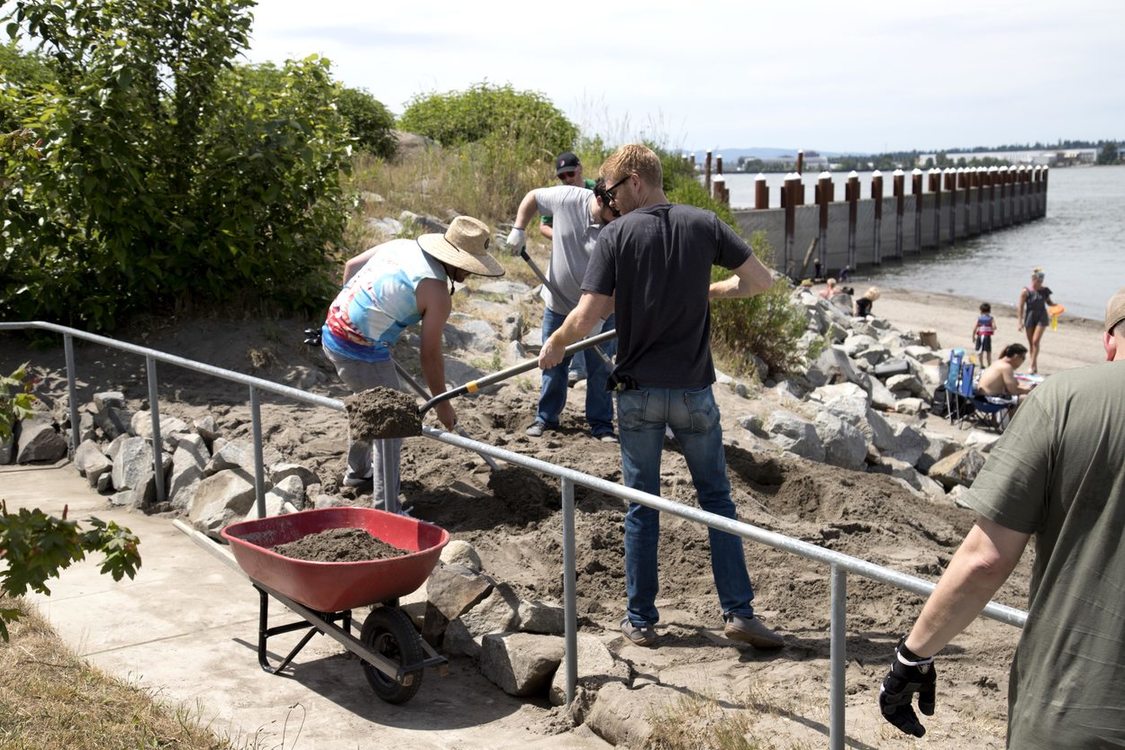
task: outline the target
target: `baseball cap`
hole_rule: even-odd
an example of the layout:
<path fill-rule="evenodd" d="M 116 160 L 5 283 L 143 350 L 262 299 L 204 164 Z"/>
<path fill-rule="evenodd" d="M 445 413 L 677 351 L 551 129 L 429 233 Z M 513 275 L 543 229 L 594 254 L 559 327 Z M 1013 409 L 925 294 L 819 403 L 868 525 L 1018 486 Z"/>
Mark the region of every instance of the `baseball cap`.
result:
<path fill-rule="evenodd" d="M 1125 287 L 1122 287 L 1111 297 L 1107 304 L 1105 319 L 1105 331 L 1109 332 L 1119 323 L 1125 320 Z"/>
<path fill-rule="evenodd" d="M 575 171 L 580 165 L 579 157 L 571 152 L 563 152 L 556 158 L 556 175 L 566 172 Z"/>

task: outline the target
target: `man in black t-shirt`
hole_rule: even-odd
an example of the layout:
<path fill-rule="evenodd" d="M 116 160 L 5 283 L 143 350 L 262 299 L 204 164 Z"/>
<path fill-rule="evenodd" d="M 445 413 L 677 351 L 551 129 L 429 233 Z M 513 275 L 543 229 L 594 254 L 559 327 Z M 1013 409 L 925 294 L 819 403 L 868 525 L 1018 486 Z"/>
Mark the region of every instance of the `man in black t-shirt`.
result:
<path fill-rule="evenodd" d="M 575 341 L 611 312 L 617 316 L 618 354 L 614 374 L 621 385 L 618 395 L 619 434 L 624 484 L 654 495 L 660 495 L 660 464 L 666 427 L 671 429 L 689 467 L 701 509 L 732 519 L 737 518 L 727 476 L 719 413 L 710 387 L 715 378 L 709 343 L 710 299 L 747 297 L 767 290 L 773 279 L 740 238 L 710 211 L 669 203 L 662 189 L 662 170 L 659 157 L 644 145 L 632 144 L 619 148 L 601 167 L 605 188 L 596 188 L 605 203 L 623 215 L 603 229 L 586 270 L 579 305 L 543 346 L 538 363 L 545 369 L 560 363 L 565 346 Z M 631 502 L 625 521 L 625 559 L 628 608 L 621 625 L 623 634 L 636 645 L 649 646 L 656 644 L 659 511 Z M 710 528 L 711 564 L 728 637 L 762 648 L 781 648 L 784 641 L 755 617 L 751 602 L 754 597 L 740 537 Z M 712 284 L 710 275 L 713 264 L 733 270 L 733 277 Z"/>

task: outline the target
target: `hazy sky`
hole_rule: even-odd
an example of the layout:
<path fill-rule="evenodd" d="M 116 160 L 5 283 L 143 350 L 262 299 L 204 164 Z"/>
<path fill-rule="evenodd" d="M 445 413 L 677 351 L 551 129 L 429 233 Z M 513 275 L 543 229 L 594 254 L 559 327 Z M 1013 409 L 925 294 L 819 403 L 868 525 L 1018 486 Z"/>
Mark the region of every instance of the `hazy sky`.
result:
<path fill-rule="evenodd" d="M 544 93 L 588 134 L 600 134 L 614 143 L 652 135 L 671 148 L 690 150 L 760 146 L 846 151 L 918 150 L 1068 139 L 1125 138 L 1125 4 L 1122 0 L 885 2 L 751 2 L 545 3 L 476 2 L 435 0 L 401 4 L 384 0 L 259 0 L 249 61 L 281 61 L 317 53 L 332 59 L 334 75 L 348 86 L 365 88 L 398 115 L 417 93 L 459 91 L 481 81 Z"/>

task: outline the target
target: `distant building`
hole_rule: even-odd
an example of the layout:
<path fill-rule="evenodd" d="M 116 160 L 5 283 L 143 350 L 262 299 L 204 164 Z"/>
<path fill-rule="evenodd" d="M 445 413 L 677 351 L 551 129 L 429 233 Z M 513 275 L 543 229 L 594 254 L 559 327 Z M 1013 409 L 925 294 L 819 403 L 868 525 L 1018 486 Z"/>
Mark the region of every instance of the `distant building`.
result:
<path fill-rule="evenodd" d="M 1063 166 L 1079 164 L 1092 164 L 1096 162 L 1098 150 L 1094 148 L 1079 148 L 1060 150 L 1047 149 L 1041 150 L 970 152 L 945 152 L 944 156 L 952 166 L 971 163 L 973 159 L 990 158 L 1008 162 L 1013 165 L 1038 166 Z M 936 165 L 938 153 L 920 154 L 917 159 L 917 166 L 922 167 L 929 165 L 931 161 Z"/>

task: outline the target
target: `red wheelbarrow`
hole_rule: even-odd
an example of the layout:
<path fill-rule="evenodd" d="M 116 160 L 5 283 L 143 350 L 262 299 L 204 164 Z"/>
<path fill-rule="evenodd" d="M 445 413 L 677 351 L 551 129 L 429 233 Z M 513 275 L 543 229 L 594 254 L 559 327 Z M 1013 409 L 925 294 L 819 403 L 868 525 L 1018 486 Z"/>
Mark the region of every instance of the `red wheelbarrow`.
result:
<path fill-rule="evenodd" d="M 284 669 L 316 633 L 329 635 L 362 660 L 364 672 L 374 692 L 384 701 L 398 705 L 411 699 L 421 686 L 423 669 L 447 663 L 416 631 L 411 620 L 398 606 L 398 598 L 416 590 L 428 578 L 450 536 L 445 529 L 416 519 L 369 508 L 341 507 L 301 512 L 234 523 L 222 531 L 238 565 L 250 579 L 260 596 L 258 659 L 263 670 L 275 674 Z M 353 562 L 322 562 L 294 559 L 274 552 L 271 548 L 311 534 L 337 528 L 358 528 L 391 545 L 407 551 L 400 556 L 385 559 Z M 275 668 L 268 661 L 266 645 L 269 637 L 308 628 L 309 632 Z M 302 617 L 305 621 L 267 627 L 268 601 L 271 596 Z M 375 605 L 364 622 L 359 640 L 352 635 L 352 608 Z"/>

